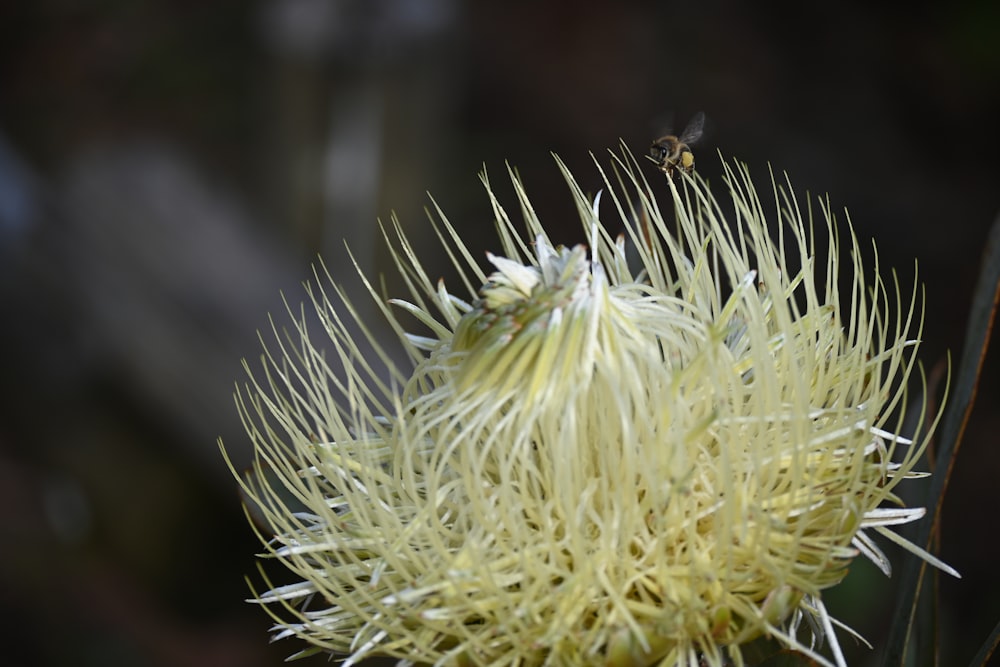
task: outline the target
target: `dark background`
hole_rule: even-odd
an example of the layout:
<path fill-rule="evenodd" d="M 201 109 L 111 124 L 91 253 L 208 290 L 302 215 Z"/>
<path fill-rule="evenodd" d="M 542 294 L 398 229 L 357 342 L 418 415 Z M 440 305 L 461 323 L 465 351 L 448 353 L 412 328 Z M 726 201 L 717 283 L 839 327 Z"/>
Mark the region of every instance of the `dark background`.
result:
<path fill-rule="evenodd" d="M 896 266 L 903 283 L 912 282 L 915 259 L 926 288 L 927 315 L 921 357 L 929 370 L 962 350 L 965 319 L 988 226 L 1000 208 L 1000 5 L 993 2 L 911 3 L 900 9 L 870 4 L 694 2 L 462 2 L 451 0 L 102 1 L 44 0 L 0 5 L 0 503 L 0 633 L 4 665 L 253 667 L 278 664 L 297 644 L 267 645 L 265 613 L 243 602 L 257 547 L 215 442 L 220 434 L 241 466 L 249 457 L 231 397 L 242 357 L 258 358 L 257 330 L 282 311 L 281 290 L 297 305 L 318 252 L 338 280 L 351 281 L 344 239 L 371 276 L 390 269 L 376 242 L 376 219 L 396 210 L 407 227 L 421 230 L 429 190 L 477 251 L 496 250 L 487 201 L 476 176 L 484 163 L 509 204 L 503 160 L 518 166 L 542 218 L 568 243 L 578 242 L 571 202 L 548 152 L 558 152 L 591 192 L 599 186 L 587 151 L 602 153 L 621 139 L 640 152 L 676 118 L 678 130 L 698 109 L 707 112 L 710 130 L 698 148 L 699 172 L 718 175 L 716 148 L 749 163 L 765 188 L 768 162 L 789 173 L 798 192 L 830 193 L 835 209 L 848 208 L 862 246 L 878 241 L 883 273 Z M 944 517 L 943 555 L 965 578 L 942 583 L 942 634 L 946 665 L 965 665 L 999 616 L 996 522 L 1000 375 L 994 352 L 957 466 Z M 878 645 L 891 609 L 891 582 L 859 561 L 846 584 L 831 594 L 837 612 Z M 843 639 L 862 666 L 878 656 Z M 426 242 L 428 264 L 440 255 Z"/>

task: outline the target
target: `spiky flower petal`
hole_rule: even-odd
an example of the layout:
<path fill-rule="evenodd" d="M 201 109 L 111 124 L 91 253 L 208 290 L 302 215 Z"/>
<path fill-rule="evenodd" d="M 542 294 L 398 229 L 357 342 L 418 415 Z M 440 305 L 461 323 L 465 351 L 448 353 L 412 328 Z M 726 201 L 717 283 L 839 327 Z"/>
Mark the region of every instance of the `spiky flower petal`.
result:
<path fill-rule="evenodd" d="M 820 594 L 840 581 L 859 552 L 888 573 L 889 563 L 869 533 L 875 531 L 941 567 L 940 562 L 886 528 L 920 518 L 922 510 L 905 509 L 893 489 L 913 472 L 931 429 L 916 444 L 897 436 L 920 325 L 916 289 L 906 298 L 864 270 L 853 233 L 845 266 L 830 207 L 820 203 L 823 253 L 816 252 L 811 209 L 805 220 L 789 189 L 773 188 L 778 219 L 769 219 L 744 167 L 726 167 L 724 203 L 697 177 L 649 185 L 626 152 L 606 181 L 604 209 L 588 200 L 562 165 L 590 246 L 560 247 L 547 236 L 518 180 L 511 175 L 531 243 L 524 241 L 486 183 L 496 217 L 501 255 L 487 255 L 494 270 L 487 276 L 443 214 L 437 229 L 466 286 L 461 296 L 430 280 L 398 225 L 389 244 L 411 294 L 386 303 L 368 286 L 408 354 L 411 367 L 400 367 L 360 321 L 339 288 L 311 293 L 328 339 L 322 343 L 300 322 L 297 338 L 266 357 L 266 380 L 239 393 L 239 404 L 258 459 L 246 490 L 274 533 L 267 550 L 301 579 L 258 595 L 259 602 L 277 605 L 277 637 L 297 636 L 352 663 L 371 655 L 395 656 L 407 664 L 680 666 L 742 664 L 741 644 L 766 634 L 827 664 L 845 664 Z M 409 314 L 431 334 L 406 333 L 399 313 Z M 830 643 L 832 659 L 818 654 L 817 640 Z M 661 209 L 653 192 L 664 192 L 670 205 Z"/>

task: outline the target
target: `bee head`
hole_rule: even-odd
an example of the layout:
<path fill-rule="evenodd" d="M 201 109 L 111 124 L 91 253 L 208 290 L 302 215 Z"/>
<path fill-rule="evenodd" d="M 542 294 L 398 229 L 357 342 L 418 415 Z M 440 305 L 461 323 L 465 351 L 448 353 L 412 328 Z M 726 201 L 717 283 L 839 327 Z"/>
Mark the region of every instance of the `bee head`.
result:
<path fill-rule="evenodd" d="M 666 146 L 659 142 L 654 142 L 649 149 L 648 159 L 658 164 L 662 164 L 667 158 L 670 151 Z"/>

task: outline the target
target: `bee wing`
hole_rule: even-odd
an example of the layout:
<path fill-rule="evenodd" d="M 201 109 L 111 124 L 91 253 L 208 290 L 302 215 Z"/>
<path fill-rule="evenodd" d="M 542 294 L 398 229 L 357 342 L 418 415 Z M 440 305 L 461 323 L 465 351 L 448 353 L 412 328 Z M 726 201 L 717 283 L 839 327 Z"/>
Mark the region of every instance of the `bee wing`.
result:
<path fill-rule="evenodd" d="M 679 138 L 679 142 L 690 144 L 696 142 L 701 136 L 704 130 L 705 116 L 704 112 L 698 112 L 693 116 L 688 124 Z"/>

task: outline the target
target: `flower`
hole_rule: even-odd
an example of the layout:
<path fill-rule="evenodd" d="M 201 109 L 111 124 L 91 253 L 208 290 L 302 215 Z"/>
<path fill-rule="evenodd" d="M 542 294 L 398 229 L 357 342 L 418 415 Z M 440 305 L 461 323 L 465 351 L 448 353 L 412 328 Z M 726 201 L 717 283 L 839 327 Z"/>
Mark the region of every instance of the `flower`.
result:
<path fill-rule="evenodd" d="M 626 150 L 606 173 L 598 164 L 610 204 L 590 201 L 558 158 L 580 215 L 589 246 L 559 247 L 550 239 L 517 178 L 510 173 L 530 240 L 525 241 L 483 177 L 496 218 L 501 255 L 486 255 L 494 270 L 488 276 L 439 208 L 436 230 L 461 276 L 459 294 L 430 279 L 398 224 L 387 238 L 410 295 L 384 302 L 369 281 L 364 282 L 407 353 L 409 366 L 395 362 L 339 288 L 309 290 L 325 335 L 321 344 L 302 318 L 291 338 L 266 355 L 264 381 L 253 380 L 236 397 L 256 453 L 253 475 L 240 483 L 265 520 L 267 552 L 298 578 L 255 596 L 276 618 L 276 638 L 299 636 L 318 650 L 347 656 L 348 666 L 367 656 L 396 656 L 402 664 L 680 666 L 745 664 L 740 646 L 765 635 L 826 665 L 846 665 L 821 593 L 841 581 L 859 553 L 889 574 L 889 561 L 872 538 L 877 533 L 952 574 L 950 568 L 888 528 L 922 517 L 924 510 L 906 508 L 895 492 L 926 448 L 932 423 L 916 443 L 899 436 L 922 316 L 916 287 L 904 298 L 898 285 L 867 276 L 853 231 L 845 261 L 830 204 L 821 201 L 818 236 L 811 207 L 804 216 L 789 187 L 772 185 L 778 217 L 770 219 L 745 166 L 725 165 L 725 204 L 697 174 L 650 184 Z M 403 313 L 427 330 L 421 336 L 405 331 Z"/>

